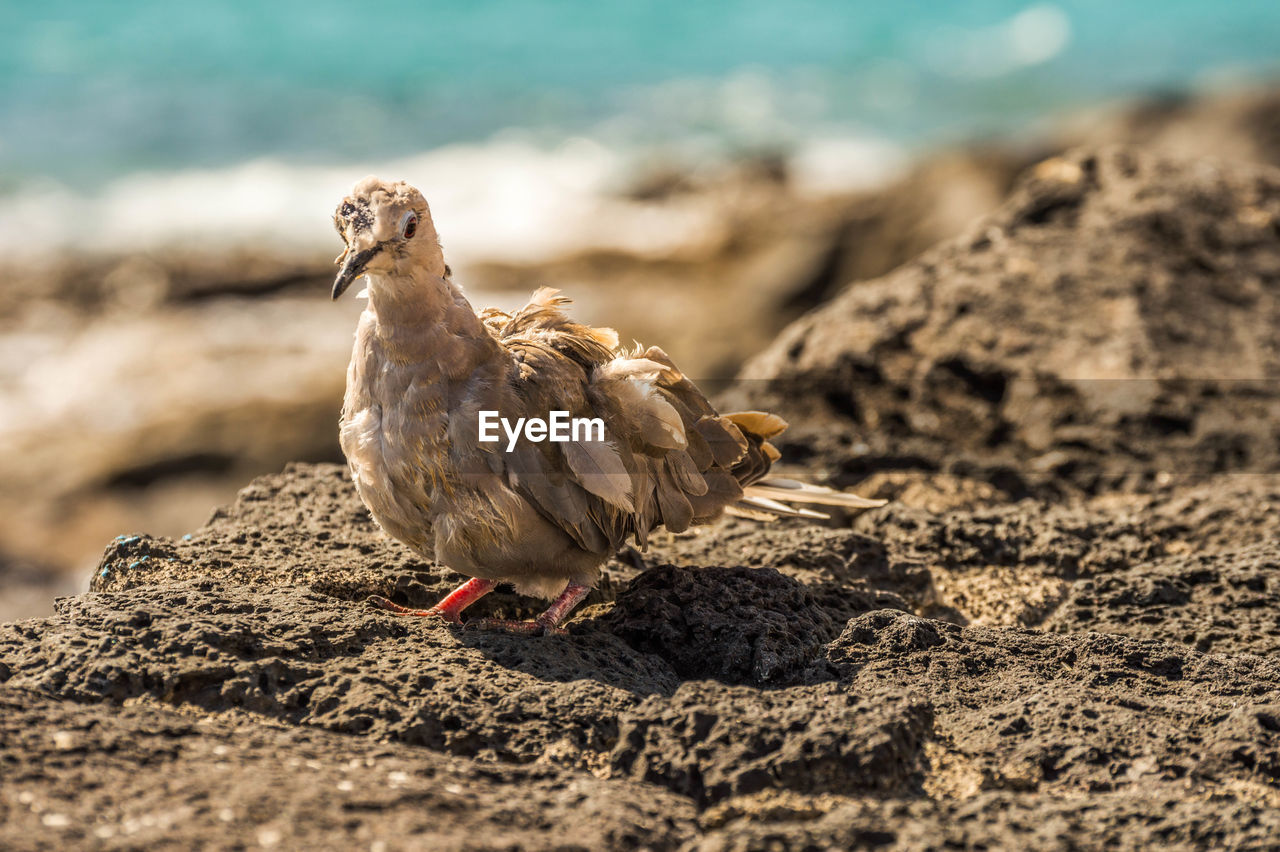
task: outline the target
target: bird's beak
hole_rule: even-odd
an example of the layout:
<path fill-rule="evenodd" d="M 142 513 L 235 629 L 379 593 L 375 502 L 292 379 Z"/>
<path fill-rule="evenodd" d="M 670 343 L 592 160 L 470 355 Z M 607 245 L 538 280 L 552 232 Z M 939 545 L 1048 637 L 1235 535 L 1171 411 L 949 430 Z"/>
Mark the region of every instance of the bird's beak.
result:
<path fill-rule="evenodd" d="M 344 253 L 345 261 L 335 280 L 332 291 L 332 297 L 335 301 L 342 295 L 352 282 L 361 276 L 370 260 L 381 250 L 382 246 L 377 244 L 370 248 L 357 252 L 353 252 L 349 249 Z"/>

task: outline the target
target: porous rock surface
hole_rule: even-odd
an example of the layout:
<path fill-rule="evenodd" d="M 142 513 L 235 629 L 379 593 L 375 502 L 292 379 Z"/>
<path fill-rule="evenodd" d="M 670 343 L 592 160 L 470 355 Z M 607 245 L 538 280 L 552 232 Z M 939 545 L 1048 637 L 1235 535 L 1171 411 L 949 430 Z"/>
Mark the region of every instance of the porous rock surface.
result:
<path fill-rule="evenodd" d="M 521 637 L 464 630 L 367 607 L 369 594 L 427 606 L 462 579 L 381 535 L 338 465 L 296 465 L 252 483 L 192 535 L 175 540 L 127 534 L 108 544 L 87 595 L 62 599 L 54 616 L 0 625 L 0 848 L 649 849 L 1268 848 L 1280 834 L 1280 512 L 1273 429 L 1261 417 L 1275 405 L 1274 321 L 1280 286 L 1280 179 L 1272 172 L 1109 151 L 1079 154 L 1039 169 L 988 222 L 881 281 L 858 284 L 796 326 L 754 366 L 756 399 L 812 406 L 796 423 L 783 460 L 851 482 L 894 503 L 818 525 L 730 520 L 618 555 L 563 637 Z M 1154 395 L 1108 397 L 1080 387 L 1070 363 L 1153 379 Z M 500 590 L 467 614 L 525 617 L 540 604 Z M 1251 387 L 1195 384 L 1247 371 Z M 1158 236 L 1181 221 L 1178 240 Z"/>
<path fill-rule="evenodd" d="M 1080 151 L 1039 163 L 999 209 L 963 234 L 880 279 L 852 284 L 829 303 L 793 324 L 745 368 L 734 401 L 769 406 L 799 426 L 785 436 L 794 459 L 821 459 L 848 482 L 885 468 L 936 471 L 983 478 L 1015 497 L 1077 489 L 1089 493 L 1143 485 L 1156 476 L 1280 471 L 1280 170 L 1203 160 L 1174 161 L 1119 147 Z"/>

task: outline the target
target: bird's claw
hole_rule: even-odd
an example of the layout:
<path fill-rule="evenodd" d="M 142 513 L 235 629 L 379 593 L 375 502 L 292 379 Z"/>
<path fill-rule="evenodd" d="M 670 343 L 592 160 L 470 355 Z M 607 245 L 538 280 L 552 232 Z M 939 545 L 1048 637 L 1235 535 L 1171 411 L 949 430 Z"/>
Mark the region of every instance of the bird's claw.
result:
<path fill-rule="evenodd" d="M 569 636 L 569 631 L 562 627 L 536 620 L 529 620 L 525 621 L 490 618 L 480 618 L 466 622 L 463 629 L 470 630 L 503 632 L 518 635 L 535 636 L 542 635 Z"/>
<path fill-rule="evenodd" d="M 432 607 L 428 609 L 415 609 L 403 606 L 392 601 L 385 597 L 378 595 L 372 595 L 367 598 L 367 603 L 373 606 L 400 616 L 436 617 L 457 625 L 462 624 L 458 618 L 451 619 L 440 607 Z"/>

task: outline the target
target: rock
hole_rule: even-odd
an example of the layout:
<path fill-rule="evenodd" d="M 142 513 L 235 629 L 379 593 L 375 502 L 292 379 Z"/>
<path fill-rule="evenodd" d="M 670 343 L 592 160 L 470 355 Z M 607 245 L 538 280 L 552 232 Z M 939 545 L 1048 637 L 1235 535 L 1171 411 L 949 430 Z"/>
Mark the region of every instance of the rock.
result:
<path fill-rule="evenodd" d="M 839 624 L 872 608 L 895 608 L 963 624 L 1035 627 L 1068 611 L 1064 601 L 1072 588 L 1088 588 L 1087 579 L 1126 572 L 1186 553 L 1225 553 L 1228 564 L 1240 556 L 1241 542 L 1265 541 L 1280 536 L 1280 518 L 1273 509 L 1280 499 L 1280 476 L 1220 476 L 1207 483 L 1170 485 L 1145 494 L 1118 493 L 1054 502 L 1026 500 L 994 507 L 966 481 L 939 477 L 923 504 L 897 503 L 856 516 L 845 530 L 790 522 L 767 524 L 733 521 L 674 537 L 655 536 L 648 561 L 690 565 L 720 560 L 726 553 L 752 568 L 772 568 L 804 584 L 817 606 Z M 1244 650 L 1257 633 L 1217 631 L 1216 647 Z M 1141 635 L 1183 642 L 1187 634 L 1160 620 Z M 1248 622 L 1263 630 L 1269 597 L 1264 593 L 1253 598 L 1260 619 Z M 927 511 L 923 505 L 951 504 L 946 511 Z M 1083 620 L 1072 629 L 1088 628 Z"/>
<path fill-rule="evenodd" d="M 849 618 L 872 609 L 891 608 L 908 609 L 908 601 L 927 596 L 932 578 L 923 563 L 910 557 L 893 561 L 880 538 L 843 529 L 829 529 L 802 522 L 778 522 L 765 524 L 742 520 L 727 520 L 712 527 L 696 528 L 686 535 L 654 538 L 649 559 L 662 559 L 681 565 L 701 565 L 731 554 L 734 561 L 750 569 L 773 569 L 803 584 L 809 604 L 826 613 L 837 629 Z M 743 576 L 758 576 L 756 571 Z"/>
<path fill-rule="evenodd" d="M 1280 818 L 1274 805 L 1238 800 L 1224 802 L 1212 813 L 1171 785 L 1137 791 L 1069 793 L 1046 797 L 1031 793 L 1000 791 L 984 792 L 959 801 L 949 801 L 834 797 L 764 796 L 735 801 L 716 810 L 714 826 L 688 848 L 719 852 L 730 850 L 839 848 L 844 849 L 1035 849 L 1112 848 L 1130 850 L 1160 848 L 1188 850 L 1237 846 L 1266 848 L 1280 827 Z"/>
<path fill-rule="evenodd" d="M 610 760 L 621 775 L 669 788 L 703 806 L 766 791 L 792 791 L 810 795 L 826 793 L 911 796 L 919 793 L 926 766 L 924 744 L 931 734 L 932 708 L 926 701 L 901 693 L 854 694 L 831 683 L 782 691 L 763 691 L 698 681 L 684 683 L 673 696 L 651 697 L 619 718 L 619 739 Z M 707 753 L 717 756 L 714 763 L 706 759 Z"/>
<path fill-rule="evenodd" d="M 1072 586 L 1069 594 L 1044 627 L 1068 633 L 1085 629 L 1138 637 L 1172 638 L 1201 651 L 1247 652 L 1269 657 L 1280 653 L 1280 547 L 1273 541 L 1224 552 L 1186 554 L 1139 564 L 1125 570 L 1085 580 Z"/>
<path fill-rule="evenodd" d="M 821 655 L 821 649 L 836 633 L 836 625 L 803 585 L 773 570 L 708 567 L 691 570 L 665 565 L 643 573 L 618 595 L 611 610 L 601 619 L 608 630 L 636 648 L 663 658 L 682 678 L 713 678 L 729 683 L 771 684 L 805 677 L 805 667 Z"/>
<path fill-rule="evenodd" d="M 782 440 L 792 459 L 827 461 L 842 481 L 853 482 L 879 470 L 939 471 L 983 479 L 1015 497 L 1072 488 L 1089 494 L 1152 482 L 1157 475 L 1280 471 L 1274 424 L 1280 415 L 1280 355 L 1273 332 L 1280 318 L 1280 172 L 1266 168 L 1161 159 L 1136 150 L 1112 147 L 1101 152 L 1082 151 L 1038 165 L 1003 205 L 968 231 L 882 279 L 850 285 L 833 301 L 790 326 L 769 349 L 745 367 L 730 404 L 776 410 L 794 424 Z"/>
<path fill-rule="evenodd" d="M 108 544 L 86 594 L 62 599 L 52 615 L 0 626 L 0 846 L 23 848 L 262 846 L 731 849 L 1268 847 L 1280 829 L 1280 625 L 1276 620 L 1280 484 L 1274 428 L 1280 181 L 1273 170 L 1169 160 L 1118 148 L 1048 161 L 975 231 L 880 279 L 855 285 L 790 329 L 753 367 L 761 382 L 733 389 L 748 403 L 778 404 L 793 420 L 783 459 L 806 474 L 895 499 L 887 506 L 814 524 L 731 521 L 679 535 L 656 534 L 648 551 L 620 553 L 566 635 L 530 638 L 455 629 L 431 619 L 397 617 L 364 603 L 371 593 L 426 606 L 462 579 L 381 535 L 337 464 L 299 464 L 254 481 L 188 536 L 123 535 Z M 541 603 L 499 590 L 467 615 L 529 616 Z M 21 574 L 21 556 L 4 556 L 0 569 Z"/>
<path fill-rule="evenodd" d="M 16 555 L 63 569 L 86 567 L 85 555 L 122 530 L 140 529 L 177 535 L 186 531 L 254 475 L 279 469 L 286 460 L 338 460 L 336 422 L 357 308 L 281 294 L 248 302 L 233 299 L 165 307 L 152 312 L 123 311 L 45 324 L 32 320 L 21 333 L 0 338 L 8 356 L 0 360 L 0 434 L 6 475 L 0 485 L 0 546 Z"/>
<path fill-rule="evenodd" d="M 0 739 L 5 745 L 5 790 L 0 796 L 0 844 L 8 848 L 368 848 L 390 840 L 398 847 L 445 849 L 558 848 L 618 848 L 675 849 L 696 834 L 695 809 L 685 798 L 624 780 L 606 780 L 547 764 L 486 764 L 421 748 L 338 734 L 314 728 L 265 724 L 245 714 L 195 715 L 145 701 L 104 712 L 98 707 L 57 700 L 26 690 L 0 687 Z"/>
<path fill-rule="evenodd" d="M 1207 783 L 1280 791 L 1280 727 L 1272 725 L 1280 669 L 1274 661 L 1244 654 L 1228 657 L 1201 654 L 1181 644 L 1090 633 L 1061 636 L 1013 629 L 965 628 L 889 610 L 854 618 L 827 652 L 849 690 L 916 687 L 933 706 L 941 745 L 938 762 L 969 767 L 978 790 L 1035 790 L 1046 796 L 1060 789 L 1110 791 Z"/>
<path fill-rule="evenodd" d="M 386 617 L 369 607 L 336 600 L 305 589 L 228 587 L 204 579 L 124 592 L 96 594 L 63 602 L 58 622 L 29 621 L 0 629 L 0 651 L 10 671 L 9 684 L 82 701 L 123 702 L 143 696 L 211 711 L 239 709 L 287 722 L 406 742 L 452 753 L 527 762 L 566 741 L 581 751 L 604 752 L 612 746 L 618 713 L 652 691 L 672 692 L 680 682 L 660 660 L 635 652 L 617 638 L 592 636 L 565 643 L 520 643 L 505 636 L 454 634 L 440 621 Z"/>
<path fill-rule="evenodd" d="M 1232 539 L 1274 531 L 1274 482 L 1250 477 L 1051 505 L 1029 500 L 996 508 L 966 480 L 941 480 L 923 499 L 953 506 L 939 516 L 896 504 L 859 515 L 851 529 L 733 522 L 692 535 L 658 537 L 645 562 L 672 558 L 680 564 L 624 570 L 562 637 L 533 638 L 459 631 L 429 619 L 399 618 L 362 604 L 372 591 L 423 604 L 457 579 L 377 533 L 337 465 L 299 465 L 253 483 L 187 539 L 123 536 L 108 546 L 89 594 L 61 600 L 55 616 L 0 626 L 0 760 L 5 766 L 0 845 L 24 847 L 196 846 L 206 843 L 362 845 L 393 835 L 409 846 L 558 848 L 568 845 L 703 849 L 843 847 L 1263 845 L 1280 822 L 1280 670 L 1269 656 L 1273 546 L 1238 547 Z M 998 563 L 1005 571 L 1004 601 L 1047 577 L 1066 591 L 1038 617 L 1052 632 L 1022 629 L 1028 611 L 993 607 L 994 593 L 964 578 Z M 538 603 L 506 594 L 486 611 L 527 615 Z M 1189 631 L 1196 616 L 1237 618 L 1236 630 Z M 971 626 L 921 616 L 938 612 Z M 1201 540 L 1208 556 L 1184 549 Z"/>
<path fill-rule="evenodd" d="M 1091 113 L 1063 127 L 1059 143 L 1067 146 L 1097 146 L 1122 141 L 1163 155 L 1184 158 L 1205 157 L 1280 166 L 1280 91 L 1271 85 L 1196 95 L 1173 93 L 1120 104 L 1099 113 Z"/>

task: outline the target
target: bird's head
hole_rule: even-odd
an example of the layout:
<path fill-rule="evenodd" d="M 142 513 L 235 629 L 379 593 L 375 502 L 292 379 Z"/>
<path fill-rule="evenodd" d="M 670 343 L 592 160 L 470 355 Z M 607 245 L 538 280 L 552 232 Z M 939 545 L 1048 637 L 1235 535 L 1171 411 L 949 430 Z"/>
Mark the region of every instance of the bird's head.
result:
<path fill-rule="evenodd" d="M 419 269 L 441 277 L 445 272 L 437 235 L 426 200 L 416 188 L 404 182 L 386 182 L 371 176 L 357 183 L 350 194 L 341 201 L 334 214 L 334 226 L 345 241 L 345 249 L 334 262 L 342 267 L 333 285 L 332 296 L 336 300 L 354 280 L 366 274 L 391 276 L 408 275 Z"/>

